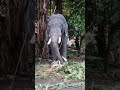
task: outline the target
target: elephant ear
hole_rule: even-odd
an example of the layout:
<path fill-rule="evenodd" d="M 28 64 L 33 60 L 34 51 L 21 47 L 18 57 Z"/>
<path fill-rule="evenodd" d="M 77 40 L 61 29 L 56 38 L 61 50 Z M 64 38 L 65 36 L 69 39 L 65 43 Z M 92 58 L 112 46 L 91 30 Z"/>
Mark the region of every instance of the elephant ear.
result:
<path fill-rule="evenodd" d="M 64 32 L 64 33 L 66 37 L 69 37 L 68 30 L 68 25 L 67 22 L 64 26 L 63 24 Z"/>
<path fill-rule="evenodd" d="M 66 19 L 63 17 L 64 24 L 63 27 L 65 30 L 65 36 L 68 37 L 69 37 L 68 32 L 68 25 Z"/>
<path fill-rule="evenodd" d="M 66 24 L 65 34 L 67 38 L 68 36 L 68 24 Z"/>

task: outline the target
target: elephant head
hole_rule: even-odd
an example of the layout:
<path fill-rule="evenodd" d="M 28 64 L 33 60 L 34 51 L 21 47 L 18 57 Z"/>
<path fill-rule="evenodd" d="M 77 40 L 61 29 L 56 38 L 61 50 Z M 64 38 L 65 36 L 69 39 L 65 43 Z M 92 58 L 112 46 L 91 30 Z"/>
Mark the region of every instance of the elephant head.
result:
<path fill-rule="evenodd" d="M 56 26 L 51 26 L 53 27 L 50 27 L 48 35 L 49 35 L 49 39 L 47 44 L 49 45 L 51 43 L 57 44 L 58 42 L 60 45 L 61 39 L 61 34 L 62 36 L 61 31 L 61 29 L 60 28 Z"/>

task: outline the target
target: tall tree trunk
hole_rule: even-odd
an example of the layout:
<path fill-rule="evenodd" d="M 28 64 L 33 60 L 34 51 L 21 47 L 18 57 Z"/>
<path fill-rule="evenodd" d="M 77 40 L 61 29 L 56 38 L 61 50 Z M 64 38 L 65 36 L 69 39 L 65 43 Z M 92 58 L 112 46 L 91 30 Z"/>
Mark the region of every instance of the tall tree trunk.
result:
<path fill-rule="evenodd" d="M 105 56 L 106 44 L 105 33 L 104 26 L 104 22 L 101 22 L 98 27 L 98 33 L 97 37 L 98 51 L 98 56 L 101 57 L 105 58 Z"/>
<path fill-rule="evenodd" d="M 7 0 L 7 10 L 5 20 L 5 22 L 4 27 L 5 25 L 4 32 L 5 30 L 4 35 L 5 33 L 4 37 L 0 38 L 0 60 L 3 61 L 0 66 L 1 66 L 2 70 L 4 68 L 4 69 L 2 72 L 5 74 L 14 74 L 17 64 L 19 67 L 17 69 L 18 73 L 24 72 L 26 73 L 29 68 L 28 65 L 28 47 L 29 41 L 31 37 L 31 33 L 32 35 L 34 32 L 34 22 L 33 24 L 34 19 L 33 4 L 34 6 L 33 0 L 20 0 L 22 1 L 17 0 L 13 1 L 9 0 Z M 27 31 L 29 32 L 27 35 Z M 30 25 L 27 24 L 30 23 Z M 4 40 L 1 39 L 5 38 L 4 39 Z M 4 49 L 3 47 L 4 44 Z M 18 63 L 19 61 L 19 65 Z M 4 71 L 6 73 L 3 72 Z M 31 12 L 33 13 L 30 13 Z"/>
<path fill-rule="evenodd" d="M 110 55 L 110 52 L 112 47 L 112 43 L 113 37 L 115 32 L 114 32 L 112 27 L 108 29 L 110 29 L 110 31 L 108 33 L 108 43 L 106 49 L 105 58 L 104 71 L 107 72 L 108 72 L 109 68 L 110 68 L 109 65 L 110 59 L 109 61 L 110 57 L 109 59 Z"/>
<path fill-rule="evenodd" d="M 76 35 L 75 43 L 76 47 L 76 50 L 79 50 L 80 45 L 79 40 L 79 35 L 80 34 Z"/>
<path fill-rule="evenodd" d="M 46 50 L 45 39 L 44 41 L 45 37 L 45 32 L 47 25 L 47 2 L 48 4 L 47 0 L 40 0 L 39 4 L 37 5 L 40 5 L 39 12 L 38 11 L 39 16 L 38 20 L 39 18 L 39 30 L 37 35 L 38 37 L 37 41 L 38 39 L 39 51 L 38 56 L 41 57 L 41 58 L 46 56 Z M 39 15 L 39 13 L 40 13 L 40 14 Z"/>

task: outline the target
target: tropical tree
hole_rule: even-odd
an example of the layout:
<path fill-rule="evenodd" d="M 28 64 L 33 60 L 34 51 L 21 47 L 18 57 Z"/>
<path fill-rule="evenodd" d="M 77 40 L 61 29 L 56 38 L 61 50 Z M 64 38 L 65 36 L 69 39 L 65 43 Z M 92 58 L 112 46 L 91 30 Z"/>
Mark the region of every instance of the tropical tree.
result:
<path fill-rule="evenodd" d="M 108 63 L 109 65 L 109 57 L 111 49 L 112 48 L 113 48 L 112 44 L 114 40 L 113 39 L 114 35 L 115 37 L 116 27 L 118 27 L 118 23 L 120 18 L 119 13 L 120 15 L 120 1 L 118 0 L 110 1 L 112 0 L 93 0 L 91 1 L 87 0 L 86 3 L 87 8 L 86 9 L 87 14 L 86 15 L 87 19 L 86 17 L 86 24 L 87 28 L 91 26 L 91 25 L 95 26 L 95 24 L 98 29 L 95 33 L 96 34 L 96 38 L 95 36 L 97 43 L 98 52 L 97 56 L 104 58 L 104 67 L 105 71 L 107 71 L 109 66 Z M 93 26 L 92 29 L 93 31 Z M 88 31 L 90 30 L 89 28 Z M 91 49 L 93 49 L 92 47 Z"/>
<path fill-rule="evenodd" d="M 70 36 L 75 36 L 76 38 L 75 42 L 76 44 L 76 49 L 79 50 L 78 56 L 79 55 L 80 55 L 81 46 L 82 46 L 85 34 L 85 1 L 83 0 L 78 0 L 80 1 L 76 0 L 66 0 L 67 4 L 65 2 L 65 6 L 68 7 L 69 12 L 68 13 L 68 17 L 67 17 L 69 28 L 69 32 Z"/>
<path fill-rule="evenodd" d="M 29 52 L 28 52 L 31 47 L 29 42 L 34 32 L 34 1 L 32 0 L 23 0 L 19 1 L 19 0 L 14 1 L 6 0 L 1 0 L 4 1 L 5 12 L 2 28 L 0 40 L 0 61 L 1 59 L 0 67 L 1 71 L 0 69 L 1 74 L 5 75 L 6 74 L 14 74 L 16 71 L 16 69 L 18 73 L 25 72 L 27 72 L 30 68 L 28 63 L 29 61 Z M 35 57 L 32 57 L 32 62 L 34 58 Z M 33 56 L 35 55 L 33 54 L 32 54 Z"/>

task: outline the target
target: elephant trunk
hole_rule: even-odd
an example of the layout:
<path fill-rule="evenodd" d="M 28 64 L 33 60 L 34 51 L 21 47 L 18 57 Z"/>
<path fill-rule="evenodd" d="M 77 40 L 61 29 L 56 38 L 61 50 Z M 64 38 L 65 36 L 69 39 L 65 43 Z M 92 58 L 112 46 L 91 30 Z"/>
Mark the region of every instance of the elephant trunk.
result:
<path fill-rule="evenodd" d="M 60 54 L 59 49 L 58 43 L 53 42 L 51 43 L 52 55 L 52 59 L 54 60 L 58 60 L 62 61 L 63 60 Z"/>

